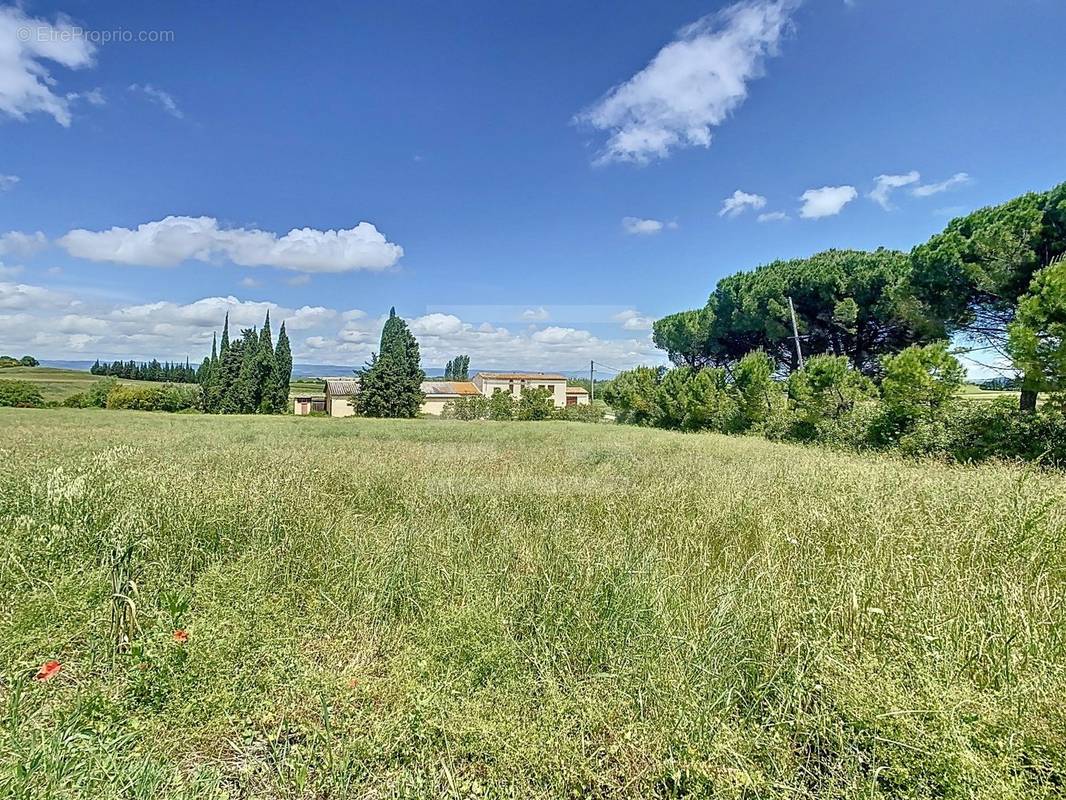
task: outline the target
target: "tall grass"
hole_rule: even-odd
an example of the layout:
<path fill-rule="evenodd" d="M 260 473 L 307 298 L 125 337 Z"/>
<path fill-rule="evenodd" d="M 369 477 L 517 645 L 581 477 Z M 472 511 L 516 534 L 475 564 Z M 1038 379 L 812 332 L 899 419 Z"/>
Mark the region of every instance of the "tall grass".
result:
<path fill-rule="evenodd" d="M 66 797 L 1057 797 L 1066 792 L 1066 488 L 1060 476 L 1008 467 L 950 468 L 714 436 L 574 424 L 196 417 L 4 409 L 0 415 L 0 669 L 0 797 Z M 137 628 L 127 652 L 117 653 L 112 625 L 114 553 L 128 550 L 127 576 L 137 587 Z M 64 671 L 45 684 L 31 678 L 48 658 L 60 659 Z"/>

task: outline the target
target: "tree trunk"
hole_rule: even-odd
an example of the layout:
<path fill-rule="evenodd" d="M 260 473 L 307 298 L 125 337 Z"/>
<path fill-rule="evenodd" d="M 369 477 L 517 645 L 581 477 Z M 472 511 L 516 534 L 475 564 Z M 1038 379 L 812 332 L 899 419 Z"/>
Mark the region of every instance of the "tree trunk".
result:
<path fill-rule="evenodd" d="M 1035 412 L 1037 404 L 1038 391 L 1023 388 L 1020 395 L 1019 408 L 1020 412 Z"/>

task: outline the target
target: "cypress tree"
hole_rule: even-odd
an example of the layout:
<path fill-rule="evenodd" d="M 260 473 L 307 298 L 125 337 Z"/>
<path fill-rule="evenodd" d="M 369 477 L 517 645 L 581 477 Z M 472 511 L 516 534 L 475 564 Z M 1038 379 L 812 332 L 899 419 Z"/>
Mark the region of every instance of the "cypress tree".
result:
<path fill-rule="evenodd" d="M 224 328 L 223 329 L 220 347 L 220 355 L 224 355 L 230 346 L 228 323 L 228 310 L 225 316 Z"/>
<path fill-rule="evenodd" d="M 241 350 L 241 359 L 235 383 L 234 395 L 237 412 L 247 414 L 254 413 L 258 409 L 260 388 L 258 379 L 259 367 L 258 349 L 259 339 L 256 328 L 242 329 Z M 230 349 L 234 346 L 231 342 Z"/>
<path fill-rule="evenodd" d="M 258 401 L 256 407 L 257 412 L 267 414 L 273 412 L 277 394 L 277 375 L 276 358 L 270 330 L 269 309 L 266 314 L 266 318 L 258 340 L 256 377 Z"/>
<path fill-rule="evenodd" d="M 360 391 L 356 398 L 357 409 L 366 416 L 411 418 L 417 415 L 424 397 L 419 384 L 426 378 L 421 368 L 418 343 L 403 320 L 397 316 L 393 307 L 383 329 L 378 355 L 372 354 L 371 360 L 360 373 Z"/>
<path fill-rule="evenodd" d="M 292 358 L 290 344 L 284 320 L 280 328 L 275 352 L 276 386 L 274 400 L 274 412 L 283 414 L 287 410 L 292 368 Z"/>

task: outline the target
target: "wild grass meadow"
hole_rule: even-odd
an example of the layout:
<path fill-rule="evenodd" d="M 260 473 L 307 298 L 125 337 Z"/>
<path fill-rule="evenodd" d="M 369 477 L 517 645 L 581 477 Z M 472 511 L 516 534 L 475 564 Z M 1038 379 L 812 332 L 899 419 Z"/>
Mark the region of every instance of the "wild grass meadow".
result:
<path fill-rule="evenodd" d="M 1004 465 L 970 468 L 850 455 L 741 438 L 602 425 L 160 415 L 134 412 L 0 409 L 0 796 L 13 798 L 688 797 L 759 798 L 1046 798 L 1066 795 L 1066 486 L 1060 474 Z M 47 681 L 34 677 L 50 659 L 60 663 Z"/>

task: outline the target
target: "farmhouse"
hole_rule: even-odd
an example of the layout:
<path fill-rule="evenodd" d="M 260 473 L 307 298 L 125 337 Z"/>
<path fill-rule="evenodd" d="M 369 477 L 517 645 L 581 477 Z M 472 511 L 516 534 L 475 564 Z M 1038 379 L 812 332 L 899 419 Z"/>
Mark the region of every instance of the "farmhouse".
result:
<path fill-rule="evenodd" d="M 420 384 L 425 398 L 420 410 L 422 414 L 440 416 L 446 403 L 466 397 L 481 395 L 490 396 L 496 391 L 506 391 L 517 399 L 524 388 L 543 388 L 548 390 L 556 407 L 589 404 L 589 393 L 581 387 L 568 387 L 565 376 L 549 373 L 510 373 L 478 372 L 472 381 L 427 380 Z M 293 402 L 293 414 L 307 415 L 313 412 L 324 412 L 331 417 L 347 417 L 356 414 L 350 400 L 359 390 L 359 378 L 325 378 L 325 397 L 295 396 Z"/>
<path fill-rule="evenodd" d="M 567 381 L 563 375 L 548 373 L 511 373 L 477 372 L 472 381 L 480 393 L 488 397 L 497 391 L 507 391 L 516 398 L 520 398 L 522 389 L 529 388 L 545 388 L 551 392 L 553 402 L 556 407 L 566 406 Z"/>

